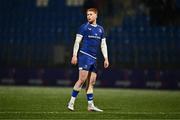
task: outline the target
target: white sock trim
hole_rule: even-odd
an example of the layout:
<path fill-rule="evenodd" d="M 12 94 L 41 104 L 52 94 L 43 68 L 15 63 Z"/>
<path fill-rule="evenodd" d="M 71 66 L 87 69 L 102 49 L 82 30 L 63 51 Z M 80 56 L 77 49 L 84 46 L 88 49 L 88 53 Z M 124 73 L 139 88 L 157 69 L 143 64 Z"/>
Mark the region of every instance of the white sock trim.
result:
<path fill-rule="evenodd" d="M 76 99 L 76 97 L 71 96 L 70 103 L 74 103 Z"/>
<path fill-rule="evenodd" d="M 94 105 L 94 104 L 93 100 L 89 100 L 91 101 L 88 101 L 88 105 Z"/>

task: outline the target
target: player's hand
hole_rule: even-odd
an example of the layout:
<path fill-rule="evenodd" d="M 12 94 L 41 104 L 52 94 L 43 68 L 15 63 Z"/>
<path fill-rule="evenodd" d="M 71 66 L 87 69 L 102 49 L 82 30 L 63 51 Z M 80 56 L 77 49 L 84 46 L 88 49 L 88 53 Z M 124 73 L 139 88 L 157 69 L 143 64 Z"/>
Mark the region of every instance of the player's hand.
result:
<path fill-rule="evenodd" d="M 110 60 L 106 59 L 104 61 L 104 68 L 108 68 L 109 66 L 109 61 Z"/>
<path fill-rule="evenodd" d="M 77 56 L 73 56 L 71 60 L 71 64 L 76 65 L 77 63 Z"/>

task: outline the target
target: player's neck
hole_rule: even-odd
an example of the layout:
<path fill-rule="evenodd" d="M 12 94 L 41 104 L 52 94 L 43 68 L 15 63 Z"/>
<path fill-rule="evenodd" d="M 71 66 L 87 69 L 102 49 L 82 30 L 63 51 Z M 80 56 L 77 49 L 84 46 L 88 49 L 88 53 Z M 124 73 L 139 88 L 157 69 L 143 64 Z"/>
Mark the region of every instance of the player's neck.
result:
<path fill-rule="evenodd" d="M 97 24 L 95 20 L 94 22 L 90 23 L 89 24 L 95 27 L 97 26 Z"/>
<path fill-rule="evenodd" d="M 93 25 L 97 25 L 96 19 L 92 24 Z"/>

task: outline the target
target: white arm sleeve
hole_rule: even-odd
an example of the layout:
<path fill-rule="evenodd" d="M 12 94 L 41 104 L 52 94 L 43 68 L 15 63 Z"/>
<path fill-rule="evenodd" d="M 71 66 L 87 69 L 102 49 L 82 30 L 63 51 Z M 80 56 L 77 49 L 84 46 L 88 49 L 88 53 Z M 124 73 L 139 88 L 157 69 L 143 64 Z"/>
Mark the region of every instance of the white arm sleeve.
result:
<path fill-rule="evenodd" d="M 107 49 L 106 39 L 104 37 L 101 42 L 101 50 L 104 57 L 104 58 L 108 58 L 108 54 Z"/>
<path fill-rule="evenodd" d="M 79 45 L 83 37 L 82 35 L 78 34 L 77 33 L 76 37 L 73 50 L 73 56 L 77 56 L 78 51 L 79 49 Z"/>

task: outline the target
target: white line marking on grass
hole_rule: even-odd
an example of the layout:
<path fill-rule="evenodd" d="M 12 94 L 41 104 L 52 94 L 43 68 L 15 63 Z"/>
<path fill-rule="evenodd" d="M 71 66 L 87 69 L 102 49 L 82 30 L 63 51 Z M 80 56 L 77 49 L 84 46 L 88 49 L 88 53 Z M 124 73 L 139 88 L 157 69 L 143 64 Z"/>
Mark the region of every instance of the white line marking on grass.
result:
<path fill-rule="evenodd" d="M 72 111 L 66 112 L 55 112 L 57 111 L 51 112 L 24 112 L 16 111 L 18 112 L 14 111 L 10 112 L 6 111 L 8 112 L 0 112 L 0 114 L 72 114 L 73 113 L 77 114 L 88 113 L 87 111 L 83 112 L 76 112 L 78 111 L 74 112 L 75 111 L 71 112 Z M 161 115 L 166 114 L 173 114 L 171 115 L 176 114 L 180 115 L 180 112 L 117 112 L 111 111 L 113 112 L 103 112 L 101 113 L 112 114 L 146 114 L 144 115 L 148 114 L 146 115 L 150 114 L 148 115 L 153 114 L 151 115 L 156 114 L 163 114 Z M 93 112 L 96 113 L 100 113 L 98 112 Z"/>

